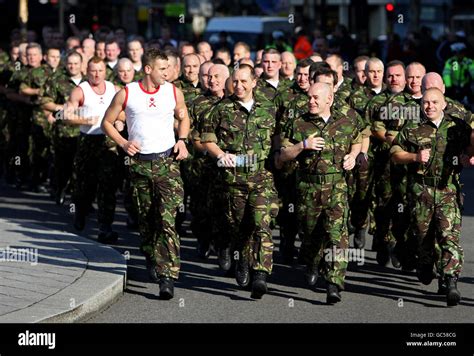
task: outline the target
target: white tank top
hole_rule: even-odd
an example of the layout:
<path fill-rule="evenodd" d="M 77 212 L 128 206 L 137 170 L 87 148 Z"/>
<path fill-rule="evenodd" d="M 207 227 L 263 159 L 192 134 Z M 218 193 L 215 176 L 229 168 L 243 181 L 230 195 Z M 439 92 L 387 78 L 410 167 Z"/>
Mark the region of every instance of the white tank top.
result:
<path fill-rule="evenodd" d="M 174 120 L 174 110 L 176 106 L 176 89 L 173 84 L 166 82 L 160 86 L 153 92 L 146 91 L 141 82 L 141 81 L 128 84 L 125 88 L 126 96 L 123 106 L 126 116 L 126 120 L 129 137 L 129 141 L 136 141 L 140 146 L 140 153 L 144 154 L 157 153 L 163 152 L 171 148 L 175 145 Z"/>
<path fill-rule="evenodd" d="M 98 94 L 93 90 L 88 81 L 85 81 L 78 86 L 82 88 L 84 100 L 80 108 L 81 109 L 80 116 L 85 117 L 90 117 L 97 116 L 100 118 L 96 124 L 92 126 L 90 125 L 80 125 L 80 132 L 89 135 L 96 135 L 103 134 L 101 128 L 101 124 L 105 113 L 116 93 L 114 84 L 108 81 L 105 81 L 105 92 L 101 95 Z"/>

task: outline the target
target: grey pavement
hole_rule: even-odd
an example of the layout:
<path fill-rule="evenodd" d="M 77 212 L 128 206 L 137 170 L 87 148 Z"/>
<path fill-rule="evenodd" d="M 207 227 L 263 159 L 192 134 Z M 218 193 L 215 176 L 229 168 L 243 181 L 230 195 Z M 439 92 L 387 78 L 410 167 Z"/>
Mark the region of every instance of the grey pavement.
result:
<path fill-rule="evenodd" d="M 255 322 L 278 323 L 474 323 L 474 241 L 472 237 L 474 229 L 474 170 L 470 169 L 464 175 L 466 198 L 463 225 L 462 245 L 465 252 L 464 270 L 458 286 L 463 296 L 461 304 L 453 308 L 446 307 L 445 297 L 436 294 L 437 284 L 435 280 L 429 287 L 419 283 L 414 273 L 404 273 L 398 269 L 378 266 L 375 260 L 375 254 L 371 249 L 371 236 L 367 242 L 364 265 L 359 266 L 355 263 L 350 263 L 342 302 L 334 306 L 328 306 L 325 302 L 326 295 L 324 285 L 320 283 L 313 291 L 305 286 L 301 268 L 283 264 L 278 251 L 279 240 L 278 232 L 274 231 L 275 241 L 274 270 L 269 281 L 269 293 L 260 300 L 250 299 L 250 292 L 239 288 L 233 278 L 224 276 L 217 266 L 216 257 L 212 255 L 209 260 L 201 260 L 196 255 L 196 242 L 189 232 L 189 220 L 185 225 L 189 236 L 182 238 L 182 270 L 179 280 L 175 285 L 175 298 L 169 301 L 163 301 L 158 298 L 159 286 L 149 281 L 144 265 L 144 259 L 138 249 L 139 243 L 139 232 L 126 230 L 125 223 L 126 216 L 120 198 L 118 202 L 115 227 L 121 237 L 114 248 L 122 254 L 128 256 L 127 287 L 122 297 L 103 311 L 91 316 L 86 322 L 99 323 L 161 323 L 178 322 L 199 323 L 203 322 L 216 323 L 251 323 Z M 0 201 L 0 215 L 19 222 L 34 222 L 53 229 L 72 231 L 72 218 L 68 206 L 58 207 L 44 194 L 35 194 L 17 191 L 10 187 L 0 185 L 0 190 L 3 197 Z M 97 222 L 91 213 L 86 230 L 80 235 L 95 241 L 97 234 Z"/>
<path fill-rule="evenodd" d="M 0 219 L 0 323 L 70 322 L 82 320 L 106 307 L 123 294 L 126 277 L 126 259 L 112 248 L 70 233 L 31 223 L 19 223 Z"/>

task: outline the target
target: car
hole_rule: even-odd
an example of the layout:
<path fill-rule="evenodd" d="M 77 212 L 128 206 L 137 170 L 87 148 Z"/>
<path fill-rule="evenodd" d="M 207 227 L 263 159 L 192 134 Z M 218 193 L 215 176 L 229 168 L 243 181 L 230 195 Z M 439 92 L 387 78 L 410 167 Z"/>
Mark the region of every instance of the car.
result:
<path fill-rule="evenodd" d="M 239 16 L 235 17 L 214 17 L 209 20 L 204 35 L 204 40 L 208 41 L 213 47 L 218 43 L 220 33 L 227 32 L 227 41 L 232 46 L 237 42 L 241 41 L 246 43 L 250 46 L 252 59 L 255 59 L 256 51 L 265 47 L 265 45 L 272 43 L 273 39 L 272 35 L 275 31 L 279 31 L 283 32 L 287 42 L 289 42 L 292 35 L 294 25 L 285 17 L 270 17 L 248 16 Z"/>

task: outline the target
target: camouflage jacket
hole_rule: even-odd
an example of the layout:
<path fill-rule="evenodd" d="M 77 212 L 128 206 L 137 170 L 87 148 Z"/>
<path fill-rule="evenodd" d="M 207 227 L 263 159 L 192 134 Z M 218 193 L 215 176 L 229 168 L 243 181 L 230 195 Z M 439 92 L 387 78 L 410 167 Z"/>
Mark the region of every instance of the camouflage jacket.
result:
<path fill-rule="evenodd" d="M 432 121 L 426 120 L 416 127 L 407 127 L 402 130 L 395 139 L 390 152 L 392 154 L 403 151 L 415 153 L 422 149 L 431 149 L 430 155 L 430 159 L 427 164 L 415 162 L 408 165 L 409 173 L 422 175 L 426 177 L 435 177 L 448 179 L 450 176 L 458 174 L 462 168 L 460 161 L 459 156 L 470 143 L 471 127 L 464 121 L 458 118 L 450 116 L 445 113 L 438 129 Z"/>
<path fill-rule="evenodd" d="M 406 126 L 415 127 L 421 122 L 421 99 L 414 99 L 411 94 L 405 91 L 401 92 L 390 96 L 380 108 L 379 113 L 374 119 L 373 128 L 377 131 L 381 131 L 385 130 L 387 135 L 395 137 L 401 129 Z"/>
<path fill-rule="evenodd" d="M 24 80 L 20 85 L 20 90 L 27 88 L 40 89 L 40 94 L 33 97 L 33 119 L 35 123 L 41 125 L 45 130 L 48 126 L 46 116 L 41 106 L 41 98 L 43 94 L 44 90 L 44 86 L 48 78 L 53 72 L 52 68 L 48 64 L 44 64 L 39 67 L 35 68 L 30 68 L 27 75 Z"/>
<path fill-rule="evenodd" d="M 43 105 L 49 102 L 52 102 L 59 105 L 63 105 L 67 102 L 72 91 L 77 86 L 72 80 L 65 70 L 60 71 L 55 73 L 48 78 L 44 86 L 44 91 L 41 100 L 41 104 Z M 78 137 L 80 132 L 78 125 L 66 125 L 59 115 L 57 113 L 53 113 L 57 119 L 53 126 L 54 135 L 58 137 Z M 85 80 L 84 77 L 81 82 Z"/>
<path fill-rule="evenodd" d="M 306 92 L 301 89 L 295 81 L 287 90 L 282 90 L 278 92 L 274 99 L 274 102 L 276 110 L 276 119 L 278 126 L 279 131 L 290 121 L 296 117 L 302 115 L 308 111 L 308 104 L 309 98 Z"/>
<path fill-rule="evenodd" d="M 367 105 L 372 98 L 378 94 L 369 87 L 364 85 L 365 86 L 359 86 L 359 88 L 353 91 L 348 101 L 349 105 L 353 108 L 363 117 L 365 117 L 365 113 L 366 111 Z M 385 84 L 382 85 L 382 91 L 386 90 Z"/>
<path fill-rule="evenodd" d="M 198 141 L 200 140 L 200 133 L 204 125 L 205 114 L 211 111 L 212 107 L 222 99 L 222 98 L 212 95 L 208 90 L 206 92 L 196 97 L 193 103 L 189 109 L 189 115 L 191 123 L 191 131 L 190 129 L 192 139 Z"/>
<path fill-rule="evenodd" d="M 173 82 L 174 85 L 182 91 L 184 96 L 186 105 L 188 109 L 192 106 L 194 100 L 197 96 L 201 94 L 201 87 L 199 81 L 196 87 L 190 82 L 183 77 L 180 78 Z"/>
<path fill-rule="evenodd" d="M 467 122 L 470 126 L 474 128 L 474 114 L 470 111 L 465 108 L 463 104 L 459 102 L 448 97 L 445 97 L 445 98 L 447 105 L 445 112 L 451 116 L 459 118 Z"/>
<path fill-rule="evenodd" d="M 341 84 L 338 88 L 334 96 L 334 100 L 336 103 L 340 103 L 344 102 L 347 103 L 349 98 L 350 98 L 352 92 L 351 81 L 352 80 L 347 77 L 343 77 L 343 80 Z"/>
<path fill-rule="evenodd" d="M 274 104 L 266 100 L 262 101 L 255 98 L 253 106 L 250 112 L 240 104 L 235 96 L 231 96 L 222 100 L 214 106 L 211 112 L 203 118 L 203 128 L 201 134 L 201 142 L 215 142 L 223 151 L 239 155 L 247 155 L 256 157 L 258 162 L 264 161 L 269 157 L 272 146 L 272 138 L 276 131 L 275 110 Z"/>
<path fill-rule="evenodd" d="M 343 173 L 343 157 L 350 152 L 352 144 L 356 144 L 361 143 L 361 136 L 359 131 L 354 123 L 349 117 L 340 115 L 338 116 L 332 114 L 327 123 L 320 117 L 307 112 L 305 115 L 296 118 L 291 124 L 287 125 L 282 144 L 284 148 L 298 143 L 308 138 L 308 136 L 315 134 L 316 137 L 321 137 L 325 139 L 325 147 L 322 151 L 304 150 L 297 156 L 298 166 L 298 171 L 310 174 L 316 174 L 320 175 L 324 174 Z"/>
<path fill-rule="evenodd" d="M 280 79 L 277 88 L 276 88 L 269 83 L 263 78 L 257 79 L 257 84 L 254 90 L 254 97 L 260 101 L 266 100 L 273 102 L 278 93 L 284 91 L 288 90 L 292 85 L 293 81 L 286 79 Z"/>

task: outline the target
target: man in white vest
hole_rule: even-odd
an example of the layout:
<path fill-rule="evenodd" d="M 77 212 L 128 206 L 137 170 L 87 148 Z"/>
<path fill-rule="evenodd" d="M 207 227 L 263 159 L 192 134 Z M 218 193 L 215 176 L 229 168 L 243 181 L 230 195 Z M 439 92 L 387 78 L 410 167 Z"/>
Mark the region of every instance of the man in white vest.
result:
<path fill-rule="evenodd" d="M 186 140 L 189 133 L 190 121 L 182 92 L 172 84 L 166 81 L 168 62 L 167 56 L 159 50 L 152 48 L 147 50 L 143 58 L 143 68 L 145 75 L 143 80 L 131 83 L 117 93 L 106 113 L 102 125 L 104 132 L 118 144 L 130 157 L 130 172 L 135 201 L 137 205 L 140 235 L 142 240 L 140 249 L 146 258 L 148 270 L 152 279 L 160 284 L 160 299 L 171 299 L 174 295 L 174 280 L 177 280 L 180 268 L 180 240 L 175 228 L 175 220 L 177 208 L 183 201 L 183 190 L 178 161 L 187 158 Z M 129 135 L 128 140 L 122 137 L 113 124 L 116 120 L 125 120 L 120 114 L 125 111 L 126 121 Z M 178 120 L 177 131 L 179 139 L 175 140 L 174 120 Z"/>
<path fill-rule="evenodd" d="M 120 89 L 112 83 L 105 80 L 106 64 L 100 57 L 93 57 L 88 61 L 87 74 L 88 80 L 80 84 L 72 91 L 69 99 L 64 108 L 64 115 L 65 123 L 69 125 L 80 125 L 80 138 L 77 152 L 74 161 L 74 188 L 73 192 L 74 214 L 74 227 L 81 232 L 85 226 L 85 218 L 95 197 L 97 196 L 99 232 L 98 241 L 105 243 L 117 242 L 118 236 L 111 228 L 114 218 L 116 202 L 117 176 L 119 171 L 119 163 L 117 151 L 111 141 L 107 139 L 101 128 L 102 119 L 115 94 Z"/>

